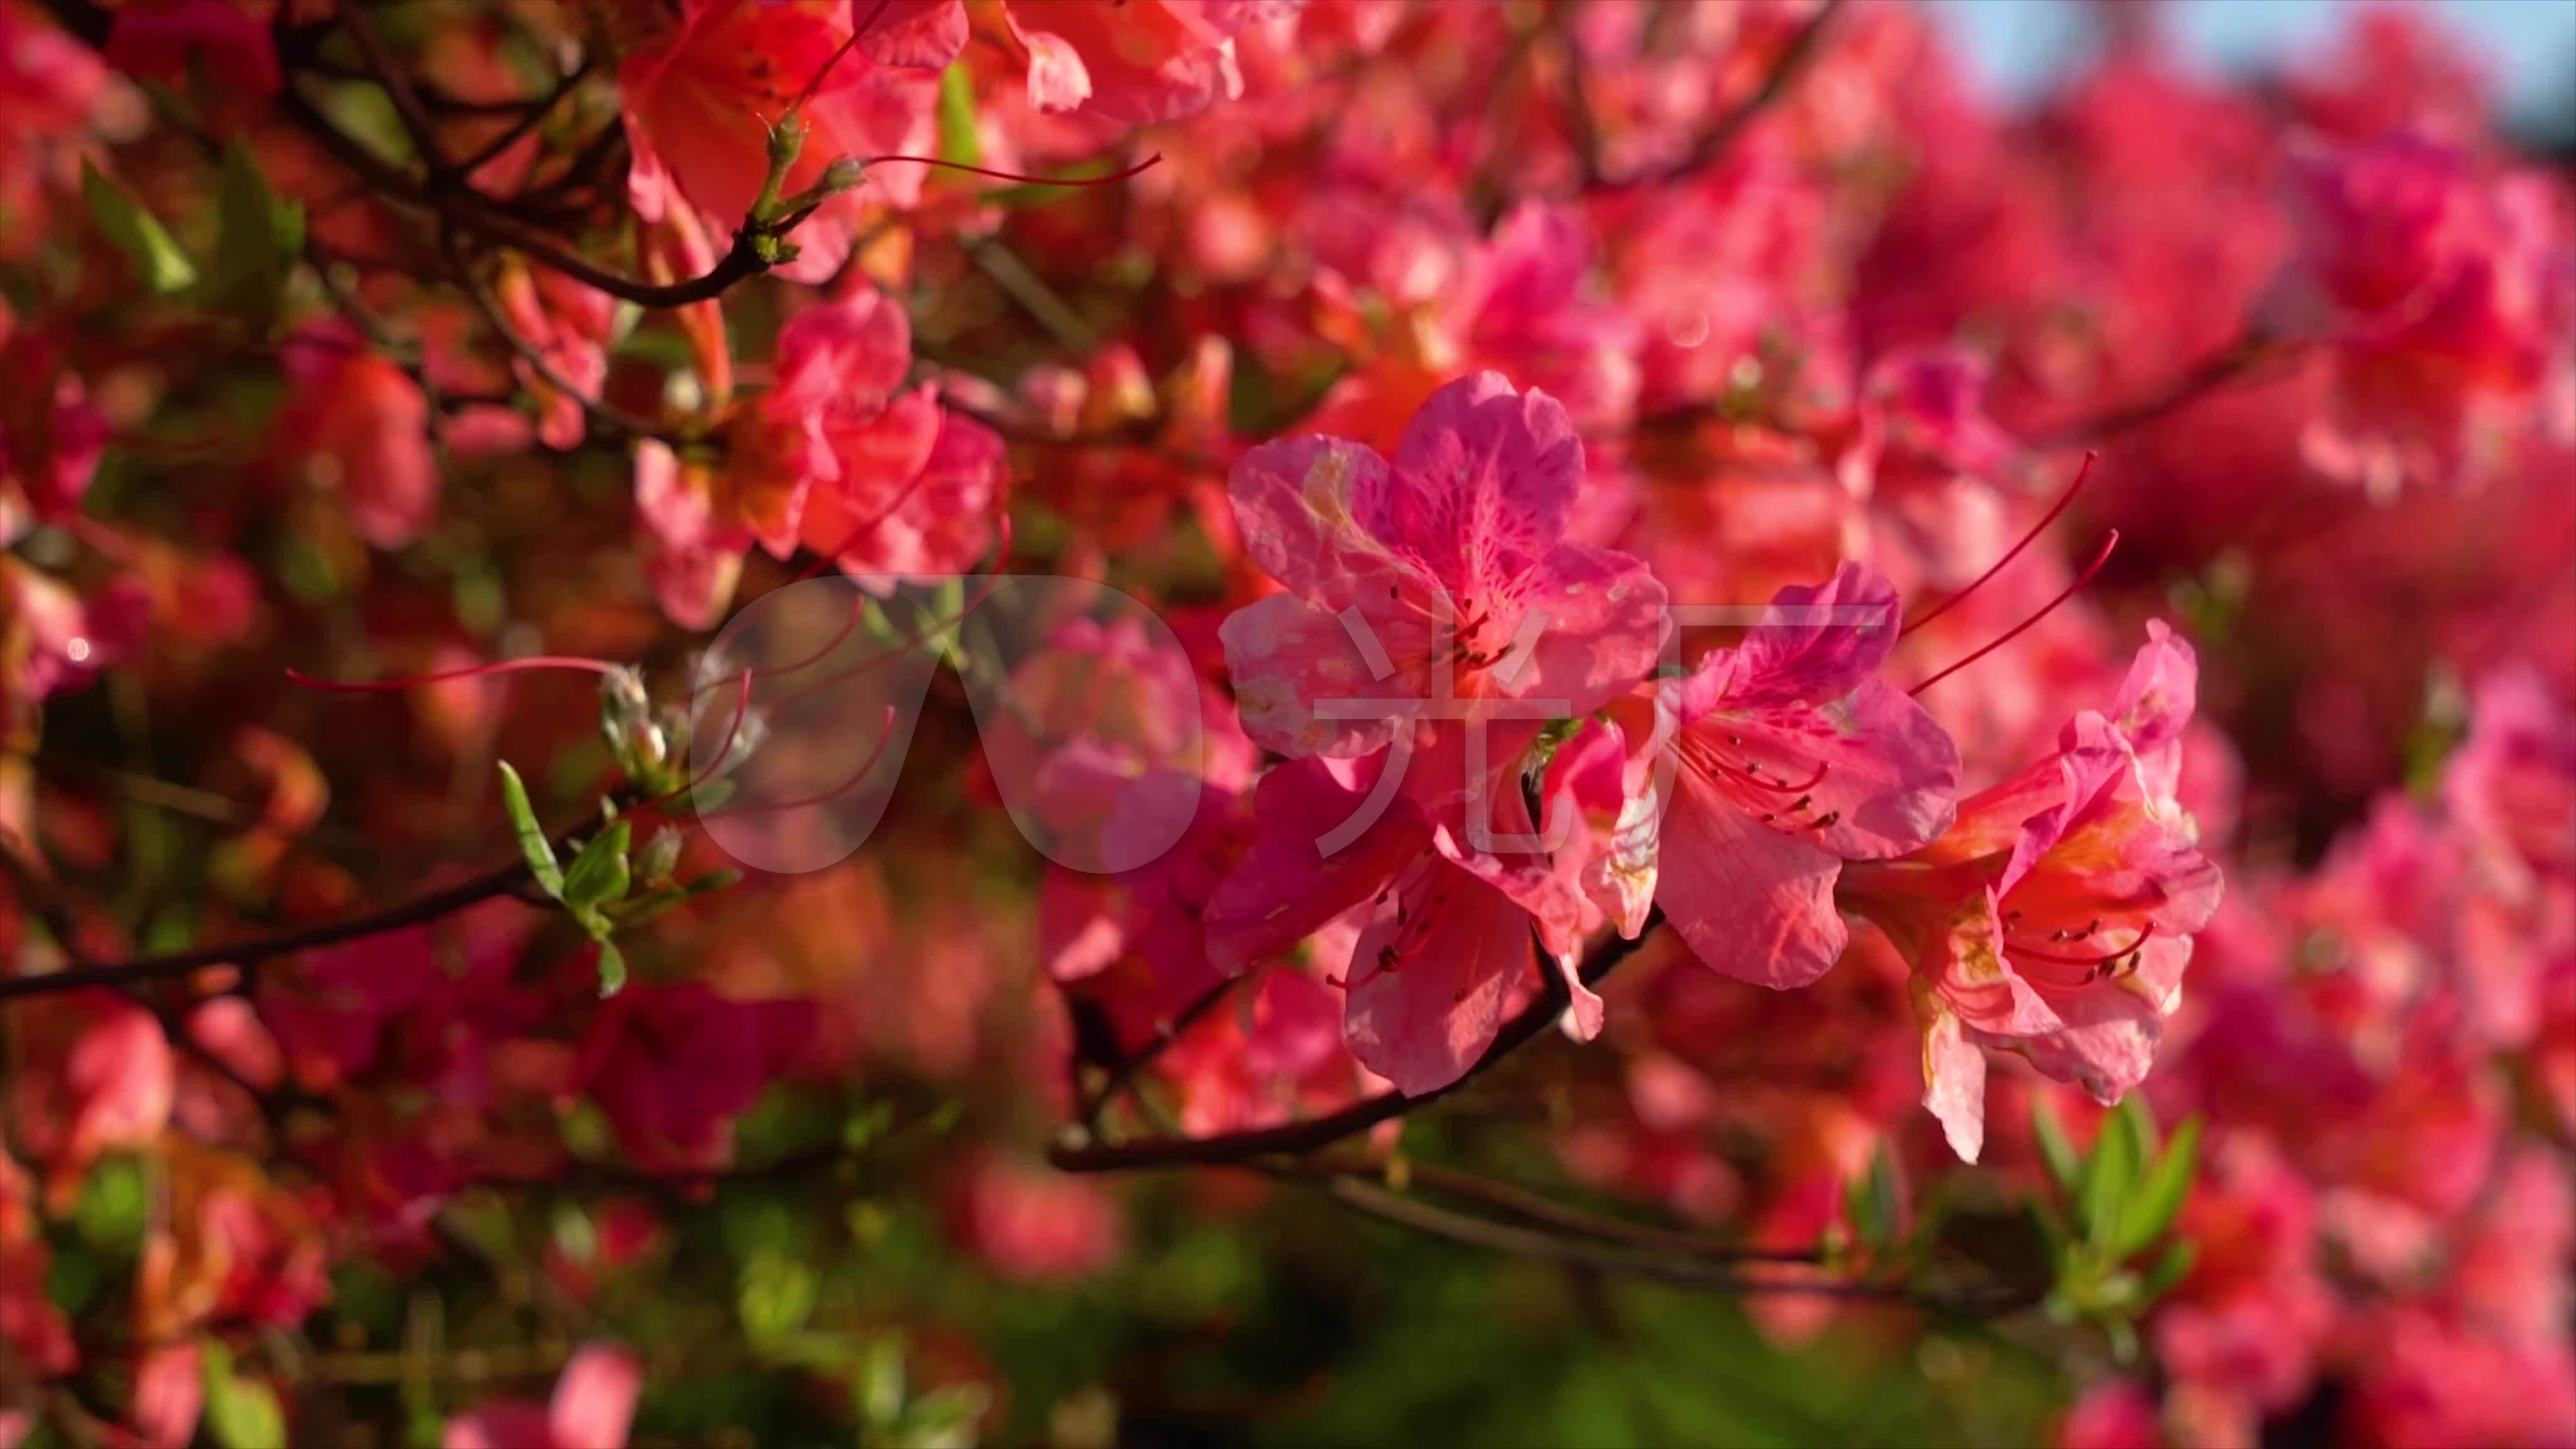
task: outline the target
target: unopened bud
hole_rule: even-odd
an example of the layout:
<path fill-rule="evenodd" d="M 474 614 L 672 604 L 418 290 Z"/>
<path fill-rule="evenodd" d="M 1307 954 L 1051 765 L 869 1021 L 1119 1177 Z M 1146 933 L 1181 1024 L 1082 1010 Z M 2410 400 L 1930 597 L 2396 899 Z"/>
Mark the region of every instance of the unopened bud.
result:
<path fill-rule="evenodd" d="M 638 671 L 622 667 L 603 676 L 600 699 L 600 730 L 614 758 L 631 779 L 648 767 L 647 760 L 660 753 L 660 740 L 646 738 L 654 734 L 650 719 L 651 703 Z"/>
<path fill-rule="evenodd" d="M 767 144 L 769 164 L 775 174 L 783 175 L 798 160 L 806 134 L 806 126 L 797 111 L 791 110 L 769 129 Z"/>
<path fill-rule="evenodd" d="M 677 865 L 683 843 L 682 835 L 678 828 L 666 826 L 656 832 L 634 858 L 635 873 L 646 883 L 658 883 L 667 880 Z"/>
<path fill-rule="evenodd" d="M 857 188 L 865 179 L 865 164 L 856 158 L 844 156 L 833 161 L 825 169 L 821 176 L 818 189 L 826 195 L 837 194 Z"/>

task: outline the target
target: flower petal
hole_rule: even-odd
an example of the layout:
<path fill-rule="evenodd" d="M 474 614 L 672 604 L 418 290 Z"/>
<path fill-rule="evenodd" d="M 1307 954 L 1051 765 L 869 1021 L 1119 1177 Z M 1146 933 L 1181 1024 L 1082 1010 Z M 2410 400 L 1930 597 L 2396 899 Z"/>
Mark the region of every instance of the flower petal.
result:
<path fill-rule="evenodd" d="M 1408 1095 L 1421 1095 L 1454 1084 L 1492 1043 L 1498 1032 L 1508 995 L 1527 973 L 1531 952 L 1528 914 L 1500 892 L 1464 871 L 1437 860 L 1418 864 L 1393 902 L 1381 908 L 1354 948 L 1345 1011 L 1345 1033 L 1354 1057 Z M 1402 951 L 1399 940 L 1420 943 Z"/>
<path fill-rule="evenodd" d="M 1841 865 L 1836 857 L 1758 823 L 1686 768 L 1674 777 L 1675 798 L 1663 822 L 1656 900 L 1705 965 L 1740 980 L 1779 989 L 1808 985 L 1829 970 L 1846 945 L 1847 931 L 1833 903 L 1833 887 Z"/>
<path fill-rule="evenodd" d="M 1382 814 L 1339 851 L 1328 854 L 1317 844 L 1366 808 L 1370 793 L 1362 784 L 1347 783 L 1321 760 L 1306 760 L 1280 766 L 1263 779 L 1255 792 L 1255 837 L 1239 866 L 1214 891 L 1205 915 L 1210 955 L 1221 965 L 1233 967 L 1287 952 L 1344 911 L 1365 903 L 1429 848 L 1429 828 L 1417 811 L 1400 797 L 1387 802 Z"/>
<path fill-rule="evenodd" d="M 1542 391 L 1517 392 L 1499 373 L 1481 372 L 1451 383 L 1429 398 L 1407 426 L 1393 460 L 1393 475 L 1382 489 L 1360 493 L 1362 525 L 1382 541 L 1417 558 L 1455 594 L 1483 598 L 1546 559 L 1560 541 L 1582 482 L 1584 450 L 1563 407 Z"/>

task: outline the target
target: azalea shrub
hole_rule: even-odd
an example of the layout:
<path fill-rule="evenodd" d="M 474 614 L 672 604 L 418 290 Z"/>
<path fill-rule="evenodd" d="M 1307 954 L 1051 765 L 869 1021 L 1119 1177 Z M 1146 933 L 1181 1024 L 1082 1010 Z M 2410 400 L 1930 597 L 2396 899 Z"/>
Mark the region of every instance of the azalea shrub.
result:
<path fill-rule="evenodd" d="M 2576 1444 L 2576 200 L 2566 160 L 2499 129 L 2485 74 L 2434 14 L 2352 10 L 2315 53 L 2236 79 L 2182 65 L 2145 7 L 2100 7 L 2094 45 L 2027 106 L 1984 95 L 1922 9 L 1817 0 L 0 0 L 0 1446 L 1565 1443 Z"/>

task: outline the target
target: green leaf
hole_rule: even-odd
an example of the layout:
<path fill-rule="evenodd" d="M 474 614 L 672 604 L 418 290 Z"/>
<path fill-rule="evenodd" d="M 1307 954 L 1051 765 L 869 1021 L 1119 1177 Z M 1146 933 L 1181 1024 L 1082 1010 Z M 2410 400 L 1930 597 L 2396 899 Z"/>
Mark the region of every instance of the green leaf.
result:
<path fill-rule="evenodd" d="M 762 1250 L 745 1262 L 739 1277 L 737 1306 L 746 1334 L 754 1344 L 777 1345 L 803 1329 L 816 1304 L 817 1288 L 813 1272 L 802 1260 L 773 1250 Z"/>
<path fill-rule="evenodd" d="M 974 1442 L 971 1432 L 974 1424 L 990 1407 L 990 1392 L 982 1384 L 962 1383 L 930 1391 L 915 1399 L 902 1417 L 908 1443 L 926 1446 L 968 1445 Z"/>
<path fill-rule="evenodd" d="M 2053 1108 L 2044 1097 L 2033 1095 L 2031 1109 L 2034 1138 L 2047 1171 L 2061 1192 L 2070 1200 L 2074 1199 L 2082 1172 L 2082 1162 L 2068 1138 Z"/>
<path fill-rule="evenodd" d="M 197 275 L 193 264 L 164 227 L 130 195 L 86 160 L 83 165 L 83 192 L 92 217 L 109 239 L 130 259 L 138 279 L 155 295 L 168 295 L 188 287 Z"/>
<path fill-rule="evenodd" d="M 108 1254 L 130 1255 L 139 1249 L 148 1213 L 148 1196 L 141 1164 L 133 1157 L 120 1154 L 101 1158 L 84 1182 L 74 1210 L 74 1223 L 82 1241 Z"/>
<path fill-rule="evenodd" d="M 982 165 L 983 156 L 971 74 L 964 63 L 951 63 L 942 74 L 937 116 L 939 151 L 941 159 L 969 165 Z"/>
<path fill-rule="evenodd" d="M 561 899 L 579 913 L 624 899 L 631 885 L 631 873 L 627 857 L 631 842 L 631 822 L 620 818 L 593 838 L 578 855 L 564 877 Z"/>
<path fill-rule="evenodd" d="M 2150 1303 L 2181 1281 L 2196 1260 L 2197 1244 L 2188 1239 L 2176 1239 L 2169 1243 L 2141 1282 L 2141 1303 Z"/>
<path fill-rule="evenodd" d="M 2078 1191 L 2078 1215 L 2086 1241 L 2107 1250 L 2148 1151 L 2139 1115 L 2116 1110 L 2105 1115 Z"/>
<path fill-rule="evenodd" d="M 305 219 L 300 204 L 277 195 L 246 146 L 237 141 L 226 150 L 218 194 L 218 232 L 211 268 L 199 284 L 199 300 L 208 307 L 238 315 L 264 335 L 277 319 L 282 288 L 302 249 Z"/>
<path fill-rule="evenodd" d="M 1852 1218 L 1864 1242 L 1881 1249 L 1897 1242 L 1901 1222 L 1902 1191 L 1893 1154 L 1887 1143 L 1882 1141 L 1871 1159 L 1867 1174 L 1847 1187 Z"/>
<path fill-rule="evenodd" d="M 886 1333 L 869 1345 L 853 1386 L 864 1421 L 872 1425 L 890 1427 L 901 1413 L 906 1396 L 905 1341 L 899 1333 Z"/>
<path fill-rule="evenodd" d="M 232 1353 L 219 1340 L 203 1339 L 201 1365 L 205 1394 L 203 1416 L 211 1437 L 224 1449 L 282 1449 L 286 1442 L 285 1415 L 275 1392 L 261 1379 L 234 1375 Z"/>
<path fill-rule="evenodd" d="M 2155 1158 L 2161 1142 L 2160 1130 L 2151 1108 L 2142 1094 L 2133 1092 L 2123 1098 L 2114 1110 L 2115 1115 L 2132 1118 L 2131 1125 L 2138 1138 L 2141 1165 Z"/>
<path fill-rule="evenodd" d="M 621 951 L 612 940 L 603 937 L 598 940 L 599 951 L 598 968 L 600 998 L 605 999 L 617 995 L 627 983 L 628 971 Z"/>
<path fill-rule="evenodd" d="M 2195 1177 L 2202 1122 L 2196 1115 L 2183 1123 L 2146 1175 L 2136 1195 L 2121 1216 L 2118 1231 L 2110 1245 L 2114 1259 L 2124 1259 L 2149 1247 L 2169 1229 L 2189 1193 Z"/>
<path fill-rule="evenodd" d="M 522 779 L 510 762 L 501 761 L 499 767 L 502 778 L 505 807 L 510 817 L 515 837 L 532 877 L 550 896 L 563 900 L 566 882 L 551 843 L 535 815 Z"/>

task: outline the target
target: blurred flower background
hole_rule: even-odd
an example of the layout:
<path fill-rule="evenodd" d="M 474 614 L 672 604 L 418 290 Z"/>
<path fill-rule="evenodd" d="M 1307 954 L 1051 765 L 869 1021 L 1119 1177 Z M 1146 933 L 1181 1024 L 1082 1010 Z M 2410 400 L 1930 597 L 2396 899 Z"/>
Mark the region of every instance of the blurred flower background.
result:
<path fill-rule="evenodd" d="M 2407 8 L 2198 0 L 0 0 L 0 1447 L 1143 1444 L 2576 1444 L 2576 7 L 2509 0 Z"/>

